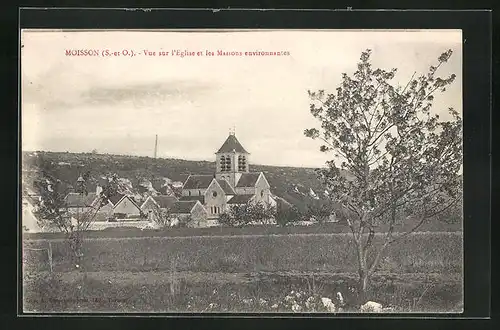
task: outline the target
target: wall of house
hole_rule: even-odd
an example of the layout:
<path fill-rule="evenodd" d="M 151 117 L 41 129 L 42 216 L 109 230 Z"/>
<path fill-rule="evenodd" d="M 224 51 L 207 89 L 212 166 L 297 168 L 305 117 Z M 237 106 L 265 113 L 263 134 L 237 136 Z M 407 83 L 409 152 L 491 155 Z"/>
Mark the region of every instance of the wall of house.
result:
<path fill-rule="evenodd" d="M 224 192 L 220 186 L 214 181 L 207 190 L 205 194 L 205 204 L 204 206 L 208 213 L 208 218 L 218 217 L 218 214 L 223 213 L 226 207 L 226 196 Z M 216 210 L 212 209 L 214 208 L 219 208 Z M 216 196 L 213 195 L 216 193 Z"/>
<path fill-rule="evenodd" d="M 270 193 L 270 187 L 268 183 L 265 178 L 261 175 L 257 181 L 255 185 L 255 202 L 262 202 L 267 204 L 271 204 Z"/>
<path fill-rule="evenodd" d="M 205 194 L 206 190 L 207 189 L 183 189 L 182 192 L 182 196 L 202 196 Z"/>
<path fill-rule="evenodd" d="M 157 209 L 158 209 L 158 207 L 156 203 L 150 198 L 148 198 L 145 203 L 141 206 L 141 210 L 146 214 L 150 211 Z"/>
<path fill-rule="evenodd" d="M 236 187 L 235 190 L 237 195 L 252 194 L 252 195 L 255 194 L 256 190 L 255 187 Z"/>
<path fill-rule="evenodd" d="M 208 227 L 207 218 L 208 220 L 208 215 L 206 210 L 201 204 L 197 203 L 193 208 L 191 212 L 191 220 L 188 224 L 188 227 Z"/>
<path fill-rule="evenodd" d="M 95 221 L 107 221 L 109 217 L 111 217 L 113 214 L 113 206 L 112 204 L 108 202 L 108 203 L 100 208 L 98 212 L 98 220 Z"/>
<path fill-rule="evenodd" d="M 89 207 L 68 207 L 68 212 L 70 212 L 72 214 L 80 214 L 85 213 L 91 210 L 91 208 Z"/>
<path fill-rule="evenodd" d="M 118 213 L 123 213 L 128 215 L 129 216 L 138 216 L 140 215 L 140 211 L 136 205 L 130 200 L 127 198 L 123 198 L 118 205 L 116 205 L 113 211 L 115 214 Z"/>

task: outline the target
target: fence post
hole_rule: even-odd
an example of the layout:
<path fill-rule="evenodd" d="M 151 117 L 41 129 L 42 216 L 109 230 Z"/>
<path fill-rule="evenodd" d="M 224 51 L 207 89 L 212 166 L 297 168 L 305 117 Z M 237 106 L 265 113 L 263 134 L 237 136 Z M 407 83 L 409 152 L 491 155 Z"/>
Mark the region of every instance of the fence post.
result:
<path fill-rule="evenodd" d="M 50 270 L 51 274 L 53 272 L 52 255 L 52 248 L 50 240 L 48 243 L 48 257 Z"/>

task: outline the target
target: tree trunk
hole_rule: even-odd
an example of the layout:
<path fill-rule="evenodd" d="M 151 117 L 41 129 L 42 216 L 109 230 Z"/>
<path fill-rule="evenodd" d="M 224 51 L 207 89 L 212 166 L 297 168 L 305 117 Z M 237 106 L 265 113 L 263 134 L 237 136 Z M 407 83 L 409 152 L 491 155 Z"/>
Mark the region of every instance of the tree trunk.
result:
<path fill-rule="evenodd" d="M 365 303 L 367 299 L 368 285 L 369 278 L 367 272 L 363 270 L 360 270 L 359 274 L 358 291 L 358 304 L 360 305 Z"/>

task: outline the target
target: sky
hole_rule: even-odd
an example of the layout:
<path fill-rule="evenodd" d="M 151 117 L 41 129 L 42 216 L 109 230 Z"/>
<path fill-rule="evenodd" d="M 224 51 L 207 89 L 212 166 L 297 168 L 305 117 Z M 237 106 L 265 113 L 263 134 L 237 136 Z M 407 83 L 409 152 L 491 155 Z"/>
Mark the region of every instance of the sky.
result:
<path fill-rule="evenodd" d="M 85 152 L 96 150 L 100 153 L 147 156 L 154 156 L 155 135 L 158 135 L 158 157 L 213 161 L 217 151 L 234 127 L 239 141 L 250 154 L 250 162 L 256 164 L 307 167 L 319 167 L 334 156 L 319 151 L 320 142 L 304 137 L 304 128 L 320 127 L 309 111 L 310 102 L 307 92 L 322 89 L 333 93 L 340 83 L 341 73 L 354 73 L 361 51 L 371 49 L 373 66 L 385 69 L 398 68 L 395 80 L 404 86 L 414 72 L 425 74 L 442 52 L 452 48 L 454 53 L 449 61 L 438 70 L 441 75 L 456 74 L 456 80 L 445 93 L 436 95 L 433 111 L 445 118 L 449 106 L 462 113 L 462 36 L 460 30 L 389 31 L 311 30 L 275 30 L 214 32 L 130 31 L 62 31 L 24 30 L 21 37 L 21 80 L 22 150 Z M 287 51 L 290 56 L 158 56 L 160 51 L 172 50 L 200 52 L 211 51 Z M 87 50 L 112 52 L 133 51 L 137 56 L 66 56 L 66 50 Z M 139 55 L 153 50 L 157 56 Z"/>

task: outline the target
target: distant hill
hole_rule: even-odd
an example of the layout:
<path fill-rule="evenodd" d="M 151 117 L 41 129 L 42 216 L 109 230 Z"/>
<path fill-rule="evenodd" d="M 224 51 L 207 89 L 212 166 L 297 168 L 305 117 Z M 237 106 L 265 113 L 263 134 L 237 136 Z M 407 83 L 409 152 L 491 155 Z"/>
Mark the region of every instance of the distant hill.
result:
<path fill-rule="evenodd" d="M 23 184 L 24 188 L 34 189 L 34 183 L 38 175 L 42 171 L 60 180 L 70 189 L 82 172 L 90 170 L 89 190 L 94 190 L 100 177 L 108 172 L 115 173 L 124 181 L 130 190 L 129 193 L 142 195 L 156 192 L 164 194 L 172 194 L 179 190 L 180 186 L 190 174 L 213 174 L 215 170 L 215 162 L 157 158 L 89 153 L 39 152 L 23 152 Z M 271 192 L 302 210 L 306 209 L 307 205 L 320 202 L 324 198 L 322 186 L 316 175 L 315 169 L 309 168 L 286 167 L 259 165 L 250 165 L 250 171 L 263 171 L 271 186 Z"/>

